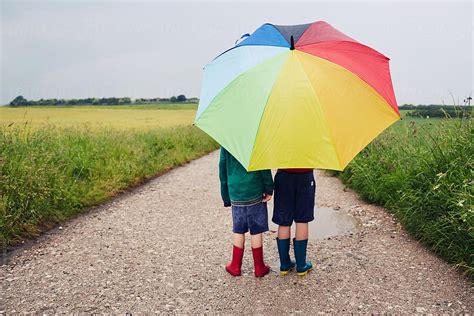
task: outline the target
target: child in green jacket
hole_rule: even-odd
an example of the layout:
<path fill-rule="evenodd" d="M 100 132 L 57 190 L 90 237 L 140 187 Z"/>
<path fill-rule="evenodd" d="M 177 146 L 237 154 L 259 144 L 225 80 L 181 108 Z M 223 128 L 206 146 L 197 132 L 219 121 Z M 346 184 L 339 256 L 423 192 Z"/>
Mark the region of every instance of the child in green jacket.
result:
<path fill-rule="evenodd" d="M 232 207 L 233 233 L 233 246 L 232 261 L 225 266 L 227 272 L 234 276 L 240 276 L 245 242 L 245 234 L 250 230 L 252 252 L 254 261 L 255 277 L 262 277 L 270 271 L 270 267 L 264 263 L 263 256 L 263 240 L 262 233 L 268 231 L 268 220 L 267 203 L 271 198 L 274 186 L 271 171 L 267 170 L 248 172 L 244 168 L 228 151 L 221 147 L 219 167 L 219 174 L 221 185 L 221 194 L 225 207 Z"/>

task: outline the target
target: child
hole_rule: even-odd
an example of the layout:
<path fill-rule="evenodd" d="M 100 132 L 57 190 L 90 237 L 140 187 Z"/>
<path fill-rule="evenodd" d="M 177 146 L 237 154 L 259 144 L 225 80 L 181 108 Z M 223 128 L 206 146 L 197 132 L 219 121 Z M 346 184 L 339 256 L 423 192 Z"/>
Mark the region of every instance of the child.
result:
<path fill-rule="evenodd" d="M 262 233 L 268 231 L 268 222 L 267 203 L 271 198 L 274 186 L 270 170 L 247 172 L 243 166 L 227 151 L 221 147 L 219 166 L 219 174 L 221 185 L 221 194 L 225 207 L 232 206 L 233 236 L 233 246 L 232 261 L 225 266 L 226 271 L 234 276 L 240 276 L 241 272 L 242 258 L 244 253 L 245 233 L 250 231 L 252 252 L 254 261 L 255 277 L 262 277 L 270 271 L 270 267 L 264 263 L 263 256 Z"/>
<path fill-rule="evenodd" d="M 315 182 L 313 169 L 279 169 L 275 177 L 275 192 L 274 209 L 272 221 L 279 226 L 278 231 L 277 244 L 280 260 L 280 274 L 285 275 L 295 267 L 295 262 L 291 260 L 289 255 L 291 228 L 293 221 L 296 223 L 296 232 L 293 241 L 297 273 L 300 277 L 306 275 L 313 267 L 311 262 L 306 260 L 306 254 L 308 239 L 308 223 L 314 219 L 315 192 Z"/>

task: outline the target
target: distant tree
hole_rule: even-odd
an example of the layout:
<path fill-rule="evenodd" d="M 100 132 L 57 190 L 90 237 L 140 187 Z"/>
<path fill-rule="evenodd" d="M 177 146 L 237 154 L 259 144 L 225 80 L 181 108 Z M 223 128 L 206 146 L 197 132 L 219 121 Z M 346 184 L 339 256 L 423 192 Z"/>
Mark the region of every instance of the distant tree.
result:
<path fill-rule="evenodd" d="M 435 105 L 419 105 L 413 108 L 415 109 L 405 114 L 410 117 L 421 117 L 425 118 L 429 117 L 433 118 L 434 117 L 438 117 L 443 118 L 448 117 L 452 118 L 469 117 L 471 116 L 473 107 L 466 106 L 460 107 L 449 106 Z"/>
<path fill-rule="evenodd" d="M 58 99 L 54 98 L 50 99 L 46 99 L 32 100 L 28 101 L 22 96 L 18 96 L 8 104 L 12 106 L 31 106 L 40 105 L 44 106 L 55 105 L 75 105 L 73 106 L 82 105 L 123 105 L 132 104 L 131 98 L 127 97 L 88 98 L 76 99 Z M 161 103 L 167 103 L 198 102 L 197 98 L 188 98 L 184 95 L 180 95 L 169 98 L 135 98 L 133 103 L 138 104 Z"/>
<path fill-rule="evenodd" d="M 120 104 L 118 103 L 119 99 L 114 97 L 111 97 L 107 99 L 107 105 L 115 105 Z"/>
<path fill-rule="evenodd" d="M 120 98 L 118 102 L 119 105 L 130 104 L 131 104 L 131 99 L 127 97 L 123 97 L 125 98 Z"/>
<path fill-rule="evenodd" d="M 27 105 L 28 101 L 28 100 L 24 98 L 24 97 L 20 95 L 21 96 L 17 96 L 14 100 L 13 99 L 10 103 L 11 106 L 18 106 Z"/>

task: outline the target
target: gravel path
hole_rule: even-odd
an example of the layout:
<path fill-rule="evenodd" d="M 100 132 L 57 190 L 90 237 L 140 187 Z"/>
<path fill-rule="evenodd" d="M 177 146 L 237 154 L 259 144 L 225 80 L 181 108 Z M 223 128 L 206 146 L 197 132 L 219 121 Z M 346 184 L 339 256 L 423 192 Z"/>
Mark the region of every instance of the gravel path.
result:
<path fill-rule="evenodd" d="M 309 242 L 309 257 L 317 268 L 305 278 L 298 278 L 294 273 L 284 278 L 277 275 L 277 254 L 274 231 L 265 234 L 266 259 L 273 267 L 271 274 L 261 279 L 253 278 L 250 245 L 246 249 L 242 277 L 234 278 L 226 274 L 223 267 L 231 255 L 231 219 L 229 211 L 221 206 L 218 181 L 218 151 L 184 166 L 180 167 L 69 222 L 60 229 L 56 229 L 28 247 L 15 251 L 6 264 L 0 266 L 0 281 L 2 286 L 0 310 L 8 313 L 21 312 L 161 312 L 293 313 L 344 312 L 440 313 L 445 312 L 474 313 L 474 291 L 467 280 L 442 260 L 431 254 L 406 234 L 390 215 L 381 208 L 364 203 L 351 191 L 345 189 L 338 179 L 317 172 L 317 207 L 339 207 L 362 221 L 362 229 L 355 234 Z"/>

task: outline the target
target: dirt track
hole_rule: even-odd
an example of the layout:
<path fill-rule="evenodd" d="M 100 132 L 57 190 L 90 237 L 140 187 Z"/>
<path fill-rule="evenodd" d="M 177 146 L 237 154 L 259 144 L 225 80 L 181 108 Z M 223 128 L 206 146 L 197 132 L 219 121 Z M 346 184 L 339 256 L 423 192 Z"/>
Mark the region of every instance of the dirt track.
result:
<path fill-rule="evenodd" d="M 273 232 L 265 234 L 265 255 L 273 270 L 271 274 L 261 279 L 253 278 L 250 245 L 246 249 L 242 277 L 234 278 L 226 274 L 223 267 L 231 255 L 231 219 L 229 211 L 221 206 L 218 181 L 218 151 L 182 167 L 178 168 L 129 193 L 125 194 L 52 232 L 29 248 L 16 251 L 7 264 L 0 266 L 0 310 L 8 313 L 17 312 L 166 312 L 287 313 L 347 312 L 438 313 L 445 312 L 474 313 L 474 291 L 467 280 L 442 260 L 433 255 L 406 234 L 382 208 L 364 203 L 351 190 L 345 190 L 339 180 L 317 172 L 317 207 L 338 207 L 360 219 L 363 228 L 355 234 L 309 242 L 309 257 L 316 265 L 314 272 L 302 279 L 293 274 L 282 278 L 277 273 L 277 252 Z"/>

